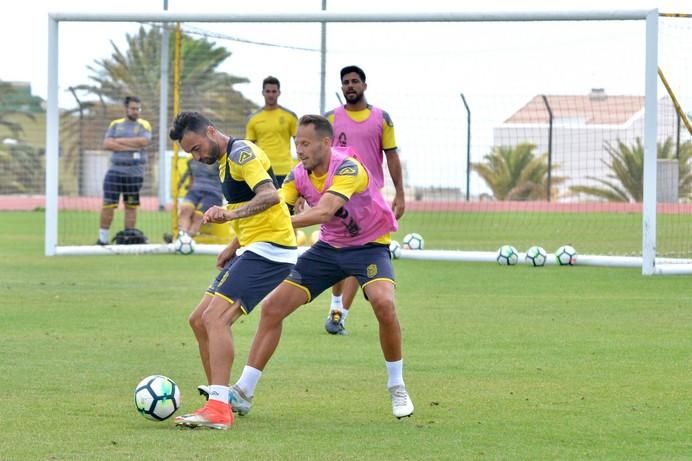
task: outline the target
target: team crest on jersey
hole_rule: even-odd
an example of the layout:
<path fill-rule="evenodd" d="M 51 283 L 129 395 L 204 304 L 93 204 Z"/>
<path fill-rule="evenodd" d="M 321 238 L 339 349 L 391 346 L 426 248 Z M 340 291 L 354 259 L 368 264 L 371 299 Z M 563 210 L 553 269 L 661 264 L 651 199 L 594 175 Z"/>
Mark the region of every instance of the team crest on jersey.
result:
<path fill-rule="evenodd" d="M 366 270 L 368 278 L 373 278 L 377 275 L 378 271 L 377 266 L 376 264 L 371 264 L 369 265 L 368 265 Z"/>
<path fill-rule="evenodd" d="M 238 164 L 243 164 L 255 158 L 255 154 L 251 151 L 241 151 L 238 156 Z"/>
<path fill-rule="evenodd" d="M 358 173 L 358 169 L 357 165 L 353 162 L 347 159 L 341 164 L 336 173 L 337 176 L 356 176 Z"/>

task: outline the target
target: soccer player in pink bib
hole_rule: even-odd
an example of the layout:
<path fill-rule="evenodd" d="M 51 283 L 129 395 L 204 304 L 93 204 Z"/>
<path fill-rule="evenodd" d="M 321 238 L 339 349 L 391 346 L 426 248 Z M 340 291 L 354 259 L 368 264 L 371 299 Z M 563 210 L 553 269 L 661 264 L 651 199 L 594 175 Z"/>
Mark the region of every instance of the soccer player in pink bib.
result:
<path fill-rule="evenodd" d="M 390 207 L 384 200 L 376 183 L 351 148 L 332 147 L 333 133 L 332 126 L 326 118 L 318 115 L 307 115 L 300 118 L 296 139 L 296 146 L 300 162 L 285 179 L 281 191 L 282 197 L 290 208 L 302 196 L 311 208 L 291 218 L 295 229 L 320 224 L 321 239 L 298 258 L 298 262 L 289 275 L 262 303 L 260 323 L 252 345 L 247 364 L 237 382 L 231 387 L 230 397 L 233 410 L 242 416 L 250 410 L 255 389 L 263 371 L 279 343 L 283 319 L 333 285 L 347 277 L 354 277 L 360 285 L 372 307 L 379 324 L 379 336 L 387 371 L 387 385 L 391 398 L 393 415 L 398 418 L 410 416 L 415 411 L 403 379 L 402 337 L 394 299 L 395 278 L 389 253 L 390 233 L 397 229 L 396 218 Z"/>
<path fill-rule="evenodd" d="M 394 125 L 391 118 L 387 112 L 368 103 L 365 96 L 367 86 L 365 73 L 360 67 L 351 65 L 342 68 L 340 72 L 342 91 L 346 103 L 325 115 L 332 124 L 334 132 L 333 145 L 340 147 L 353 147 L 359 159 L 368 171 L 373 184 L 381 190 L 384 186 L 383 160 L 386 156 L 388 170 L 396 193 L 390 206 L 397 219 L 401 218 L 405 209 L 405 201 L 402 170 L 396 143 Z M 348 278 L 333 287 L 329 314 L 324 327 L 331 334 L 346 334 L 345 321 L 359 286 L 354 278 Z"/>

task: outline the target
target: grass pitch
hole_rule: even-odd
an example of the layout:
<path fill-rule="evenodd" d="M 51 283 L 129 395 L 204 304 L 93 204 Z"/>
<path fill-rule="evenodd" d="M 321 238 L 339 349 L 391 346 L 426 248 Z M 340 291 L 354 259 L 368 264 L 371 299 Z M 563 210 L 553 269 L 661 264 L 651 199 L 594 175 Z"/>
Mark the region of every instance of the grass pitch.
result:
<path fill-rule="evenodd" d="M 377 324 L 367 304 L 359 298 L 348 319 L 349 337 L 332 337 L 322 331 L 329 301 L 324 295 L 292 316 L 286 322 L 283 339 L 258 388 L 255 408 L 228 432 L 175 430 L 172 421 L 152 423 L 136 413 L 131 392 L 142 377 L 159 372 L 173 378 L 182 389 L 183 411 L 195 410 L 202 402 L 194 390 L 204 377 L 186 317 L 215 273 L 212 256 L 135 256 L 43 257 L 43 213 L 0 213 L 0 413 L 3 425 L 0 447 L 1 460 L 186 460 L 190 459 L 343 460 L 688 459 L 692 451 L 692 334 L 692 291 L 689 277 L 644 278 L 638 270 L 583 267 L 501 267 L 491 264 L 396 261 L 398 309 L 404 333 L 405 379 L 417 409 L 413 417 L 399 421 L 391 416 L 384 365 L 377 339 Z M 243 365 L 259 318 L 257 311 L 234 326 L 237 358 L 233 378 Z"/>

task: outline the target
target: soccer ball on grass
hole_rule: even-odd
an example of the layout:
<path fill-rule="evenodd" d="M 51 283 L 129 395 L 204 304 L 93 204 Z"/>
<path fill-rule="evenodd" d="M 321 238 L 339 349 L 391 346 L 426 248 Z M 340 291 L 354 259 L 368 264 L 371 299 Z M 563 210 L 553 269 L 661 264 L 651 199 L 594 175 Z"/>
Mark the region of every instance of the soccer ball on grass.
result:
<path fill-rule="evenodd" d="M 403 241 L 403 248 L 413 250 L 420 250 L 424 249 L 424 239 L 420 234 L 416 233 L 409 233 L 404 236 Z"/>
<path fill-rule="evenodd" d="M 165 420 L 174 414 L 180 406 L 181 398 L 179 388 L 175 382 L 166 376 L 158 375 L 153 375 L 145 378 L 135 387 L 134 398 L 136 408 L 139 413 L 146 418 L 153 421 L 161 421 Z"/>
<path fill-rule="evenodd" d="M 189 255 L 195 252 L 195 240 L 189 235 L 184 233 L 179 235 L 177 239 L 174 242 L 174 248 L 177 253 L 184 255 Z"/>
<path fill-rule="evenodd" d="M 518 261 L 518 253 L 515 247 L 511 245 L 503 245 L 498 249 L 496 259 L 497 263 L 501 265 L 505 265 L 509 266 L 516 265 Z"/>
<path fill-rule="evenodd" d="M 545 265 L 547 257 L 547 253 L 542 247 L 538 246 L 532 246 L 527 250 L 525 258 L 525 262 L 530 266 L 535 267 L 541 267 Z"/>
<path fill-rule="evenodd" d="M 562 266 L 570 266 L 576 264 L 576 260 L 577 254 L 576 250 L 570 245 L 565 245 L 560 247 L 559 247 L 555 254 L 558 264 Z"/>

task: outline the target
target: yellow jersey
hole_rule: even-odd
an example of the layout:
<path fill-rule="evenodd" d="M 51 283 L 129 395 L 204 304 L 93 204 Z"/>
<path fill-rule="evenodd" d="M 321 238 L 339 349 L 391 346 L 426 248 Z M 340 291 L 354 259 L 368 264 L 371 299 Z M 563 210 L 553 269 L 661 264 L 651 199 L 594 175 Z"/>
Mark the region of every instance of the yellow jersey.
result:
<path fill-rule="evenodd" d="M 254 189 L 259 185 L 266 182 L 273 182 L 271 164 L 266 154 L 256 145 L 248 141 L 230 138 L 228 143 L 227 152 L 219 158 L 219 177 L 222 184 L 223 194 L 228 202 L 227 209 L 231 210 L 241 207 L 254 197 Z M 257 214 L 243 218 L 232 220 L 230 224 L 242 247 L 255 242 L 266 242 L 278 246 L 288 248 L 296 248 L 297 244 L 288 209 L 285 203 L 282 199 L 279 203 Z"/>
<path fill-rule="evenodd" d="M 256 144 L 267 154 L 276 175 L 284 176 L 288 174 L 296 162 L 292 157 L 290 147 L 291 137 L 295 137 L 297 130 L 298 118 L 295 113 L 279 105 L 276 109 L 268 110 L 263 108 L 250 117 L 246 126 L 245 138 Z"/>

